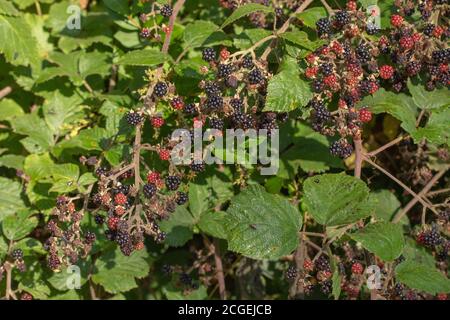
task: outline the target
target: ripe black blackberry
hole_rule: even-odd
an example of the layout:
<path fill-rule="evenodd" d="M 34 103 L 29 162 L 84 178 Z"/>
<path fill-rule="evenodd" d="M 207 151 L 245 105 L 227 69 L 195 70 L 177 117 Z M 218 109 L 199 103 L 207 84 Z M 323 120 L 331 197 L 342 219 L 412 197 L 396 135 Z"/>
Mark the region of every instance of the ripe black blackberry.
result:
<path fill-rule="evenodd" d="M 147 183 L 149 184 L 145 184 L 143 188 L 143 192 L 146 198 L 151 198 L 156 194 L 157 190 L 157 189 L 156 185 L 152 183 Z"/>
<path fill-rule="evenodd" d="M 433 229 L 427 232 L 423 233 L 422 238 L 422 242 L 425 246 L 432 247 L 433 247 L 442 243 L 442 239 L 443 240 L 439 232 L 434 228 Z"/>
<path fill-rule="evenodd" d="M 232 65 L 230 64 L 219 64 L 218 69 L 218 74 L 217 72 L 218 77 L 223 78 L 225 78 L 229 76 L 233 71 Z"/>
<path fill-rule="evenodd" d="M 195 115 L 197 114 L 197 111 L 194 103 L 188 103 L 190 104 L 185 104 L 184 106 L 184 110 L 183 110 L 185 114 L 194 116 Z"/>
<path fill-rule="evenodd" d="M 256 68 L 249 72 L 249 73 L 247 77 L 250 84 L 254 84 L 253 85 L 261 83 L 264 79 L 262 72 L 258 69 Z"/>
<path fill-rule="evenodd" d="M 212 48 L 204 48 L 202 52 L 202 57 L 204 61 L 210 62 L 215 60 L 216 58 L 216 53 L 214 49 Z"/>
<path fill-rule="evenodd" d="M 322 104 L 321 105 L 314 109 L 314 114 L 313 112 L 314 119 L 320 122 L 324 123 L 328 121 L 331 117 L 331 115 L 328 109 Z"/>
<path fill-rule="evenodd" d="M 157 243 L 161 243 L 164 242 L 167 236 L 167 234 L 165 232 L 161 231 L 159 231 L 157 235 L 155 240 Z"/>
<path fill-rule="evenodd" d="M 297 276 L 297 269 L 294 265 L 290 265 L 287 270 L 286 273 L 286 278 L 289 280 L 294 280 Z"/>
<path fill-rule="evenodd" d="M 142 122 L 143 118 L 140 114 L 136 112 L 131 111 L 129 112 L 128 112 L 126 116 L 126 120 L 128 123 L 129 124 L 133 126 L 136 126 Z"/>
<path fill-rule="evenodd" d="M 358 45 L 355 50 L 358 60 L 362 63 L 364 63 L 370 60 L 371 59 L 371 55 L 369 46 L 367 44 L 363 43 L 362 43 Z"/>
<path fill-rule="evenodd" d="M 23 251 L 20 249 L 16 249 L 12 251 L 11 255 L 14 260 L 22 260 L 23 258 Z"/>
<path fill-rule="evenodd" d="M 117 232 L 115 239 L 115 240 L 120 247 L 126 246 L 127 244 L 131 243 L 131 239 L 129 233 L 127 232 Z"/>
<path fill-rule="evenodd" d="M 180 274 L 179 277 L 180 282 L 185 285 L 191 285 L 192 281 L 192 277 L 186 273 L 184 272 Z"/>
<path fill-rule="evenodd" d="M 244 105 L 242 100 L 238 98 L 234 98 L 230 100 L 230 104 L 235 112 L 242 112 L 244 108 Z"/>
<path fill-rule="evenodd" d="M 162 267 L 162 272 L 166 275 L 170 275 L 173 271 L 173 270 L 172 266 L 168 265 L 169 264 L 164 264 Z"/>
<path fill-rule="evenodd" d="M 407 64 L 406 69 L 406 71 L 408 75 L 409 76 L 413 76 L 419 73 L 421 69 L 422 66 L 420 62 L 418 61 L 411 61 Z"/>
<path fill-rule="evenodd" d="M 331 24 L 328 18 L 320 18 L 316 23 L 316 29 L 320 37 L 323 36 L 328 35 L 331 31 Z"/>
<path fill-rule="evenodd" d="M 338 27 L 342 27 L 349 23 L 350 23 L 350 14 L 345 10 L 340 10 L 342 11 L 337 11 L 335 15 L 334 16 L 334 21 L 336 26 Z"/>
<path fill-rule="evenodd" d="M 217 118 L 210 118 L 209 120 L 209 124 L 210 128 L 215 129 L 222 130 L 224 126 L 224 122 L 223 119 Z"/>
<path fill-rule="evenodd" d="M 105 231 L 105 236 L 107 239 L 107 240 L 111 241 L 115 241 L 117 233 L 117 232 L 109 229 Z"/>
<path fill-rule="evenodd" d="M 160 8 L 160 12 L 162 16 L 166 17 L 170 17 L 172 15 L 173 11 L 172 7 L 170 5 L 166 4 L 167 5 L 162 5 L 164 6 Z"/>
<path fill-rule="evenodd" d="M 446 49 L 438 50 L 432 52 L 432 56 L 433 60 L 437 63 L 447 63 L 450 59 L 450 48 Z"/>
<path fill-rule="evenodd" d="M 85 241 L 87 244 L 91 244 L 95 242 L 96 238 L 96 237 L 95 233 L 91 232 L 92 231 L 87 231 L 85 234 L 84 239 L 85 237 Z"/>
<path fill-rule="evenodd" d="M 254 67 L 254 65 L 253 60 L 251 56 L 245 56 L 242 61 L 242 67 L 248 69 L 250 69 Z"/>
<path fill-rule="evenodd" d="M 205 163 L 203 162 L 200 163 L 192 162 L 190 165 L 191 170 L 195 172 L 203 172 L 205 169 Z"/>
<path fill-rule="evenodd" d="M 105 176 L 107 176 L 109 174 L 109 170 L 105 167 L 98 167 L 95 172 L 98 177 Z"/>
<path fill-rule="evenodd" d="M 130 185 L 126 185 L 122 184 L 118 186 L 114 189 L 113 188 L 113 193 L 116 194 L 121 193 L 125 195 L 127 195 L 129 193 L 130 189 Z"/>
<path fill-rule="evenodd" d="M 167 94 L 168 88 L 167 84 L 164 82 L 157 82 L 154 88 L 154 93 L 156 96 L 161 98 Z"/>
<path fill-rule="evenodd" d="M 179 191 L 177 192 L 176 201 L 175 199 L 176 204 L 181 205 L 185 204 L 188 200 L 188 195 L 184 192 Z"/>
<path fill-rule="evenodd" d="M 223 98 L 220 96 L 211 96 L 207 98 L 206 103 L 206 107 L 213 110 L 217 110 L 222 108 L 223 106 Z"/>
<path fill-rule="evenodd" d="M 331 75 L 333 72 L 333 65 L 330 63 L 324 63 L 319 67 L 322 74 L 326 76 Z"/>
<path fill-rule="evenodd" d="M 322 80 L 320 79 L 315 79 L 312 84 L 313 91 L 317 93 L 319 93 L 323 91 L 325 87 L 325 86 Z"/>
<path fill-rule="evenodd" d="M 94 218 L 96 224 L 101 225 L 105 222 L 105 220 L 104 216 L 100 215 L 101 214 L 96 214 Z"/>
<path fill-rule="evenodd" d="M 424 28 L 423 31 L 424 34 L 430 37 L 432 36 L 435 26 L 435 25 L 431 23 L 427 23 Z"/>
<path fill-rule="evenodd" d="M 215 96 L 219 95 L 221 91 L 219 86 L 216 82 L 210 81 L 209 81 L 205 83 L 204 89 L 207 96 Z"/>
<path fill-rule="evenodd" d="M 181 183 L 181 178 L 178 176 L 168 176 L 165 182 L 166 186 L 168 189 L 173 191 L 178 189 L 178 188 Z"/>
<path fill-rule="evenodd" d="M 331 272 L 331 267 L 329 261 L 327 257 L 323 255 L 321 255 L 316 259 L 315 264 L 316 269 L 320 271 L 324 271 Z"/>
<path fill-rule="evenodd" d="M 277 115 L 278 122 L 282 123 L 286 122 L 289 118 L 289 114 L 286 112 L 282 112 Z"/>
<path fill-rule="evenodd" d="M 50 269 L 54 270 L 58 269 L 61 264 L 61 263 L 57 255 L 55 254 L 50 254 L 48 258 L 47 263 Z"/>
<path fill-rule="evenodd" d="M 372 35 L 373 35 L 377 34 L 380 30 L 375 24 L 371 23 L 369 23 L 368 25 L 367 23 L 366 30 L 367 34 Z"/>
<path fill-rule="evenodd" d="M 331 280 L 327 280 L 323 282 L 322 283 L 320 288 L 323 294 L 328 295 L 332 292 L 332 282 Z"/>

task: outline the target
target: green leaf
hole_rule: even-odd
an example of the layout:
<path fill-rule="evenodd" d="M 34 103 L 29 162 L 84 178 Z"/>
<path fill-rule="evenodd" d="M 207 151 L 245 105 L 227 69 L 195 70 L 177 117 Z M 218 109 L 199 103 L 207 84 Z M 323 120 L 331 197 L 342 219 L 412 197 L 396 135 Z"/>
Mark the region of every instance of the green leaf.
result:
<path fill-rule="evenodd" d="M 29 234 L 38 224 L 38 220 L 36 216 L 30 217 L 31 212 L 26 209 L 18 211 L 15 215 L 10 215 L 3 219 L 2 224 L 2 230 L 5 237 L 10 240 L 19 240 L 23 238 Z"/>
<path fill-rule="evenodd" d="M 19 116 L 23 115 L 23 110 L 19 104 L 13 100 L 7 98 L 3 98 L 0 102 L 0 121 L 8 120 L 13 118 Z"/>
<path fill-rule="evenodd" d="M 337 269 L 333 272 L 332 281 L 332 294 L 335 300 L 338 300 L 341 293 L 341 277 L 339 274 L 339 273 Z"/>
<path fill-rule="evenodd" d="M 22 188 L 21 184 L 15 181 L 2 177 L 0 177 L 0 222 L 6 217 L 17 212 L 22 209 L 25 208 L 25 204 L 21 198 Z"/>
<path fill-rule="evenodd" d="M 450 144 L 450 107 L 446 107 L 440 110 L 433 111 L 425 126 L 417 129 L 417 131 L 411 134 L 417 144 L 423 139 L 425 139 L 430 143 L 438 145 L 445 144 Z"/>
<path fill-rule="evenodd" d="M 376 203 L 374 211 L 375 215 L 377 218 L 387 222 L 391 221 L 395 213 L 400 209 L 401 205 L 400 201 L 397 198 L 394 193 L 388 190 L 382 189 L 384 190 L 378 190 L 370 194 Z M 406 220 L 406 224 L 408 222 L 406 218 Z M 405 220 L 401 220 L 404 222 Z"/>
<path fill-rule="evenodd" d="M 283 38 L 308 50 L 312 51 L 323 45 L 324 41 L 310 41 L 306 32 L 302 31 L 293 31 L 291 32 L 286 32 L 280 35 Z"/>
<path fill-rule="evenodd" d="M 217 238 L 223 239 L 227 239 L 227 235 L 224 227 L 226 219 L 226 213 L 222 211 L 209 211 L 202 214 L 198 223 L 198 226 L 201 230 L 203 232 Z"/>
<path fill-rule="evenodd" d="M 405 260 L 429 266 L 429 267 L 434 269 L 436 261 L 432 255 L 423 246 L 419 246 L 416 241 L 410 238 L 407 238 L 405 247 L 403 251 L 403 255 Z"/>
<path fill-rule="evenodd" d="M 209 209 L 209 204 L 208 197 L 209 193 L 208 189 L 208 185 L 204 184 L 190 183 L 189 186 L 189 208 L 191 213 L 197 220 L 201 215 L 201 214 Z"/>
<path fill-rule="evenodd" d="M 11 16 L 15 16 L 19 15 L 19 12 L 10 1 L 4 0 L 0 0 L 0 14 L 8 15 Z"/>
<path fill-rule="evenodd" d="M 148 253 L 144 250 L 136 251 L 128 257 L 123 255 L 119 249 L 115 250 L 110 250 L 101 255 L 101 257 L 96 261 L 95 266 L 96 272 L 91 276 L 94 283 L 102 285 L 107 292 L 115 294 L 113 293 L 125 292 L 137 287 L 137 284 L 134 278 L 144 278 L 148 273 L 150 268 Z"/>
<path fill-rule="evenodd" d="M 263 111 L 288 112 L 306 105 L 312 97 L 312 93 L 310 87 L 307 82 L 301 79 L 299 70 L 295 60 L 286 60 L 281 71 L 269 80 L 267 93 L 266 104 Z"/>
<path fill-rule="evenodd" d="M 402 122 L 401 127 L 409 133 L 414 133 L 416 129 L 415 125 L 416 121 L 416 109 L 415 104 L 411 97 L 401 93 L 399 95 L 392 92 L 388 92 L 381 88 L 372 96 L 365 97 L 362 102 L 359 103 L 360 106 L 369 106 L 374 113 L 386 113 L 390 114 Z"/>
<path fill-rule="evenodd" d="M 103 3 L 110 9 L 122 15 L 127 15 L 129 12 L 129 5 L 127 0 L 104 0 Z"/>
<path fill-rule="evenodd" d="M 11 17 L 0 15 L 0 43 L 3 43 L 0 47 L 0 53 L 4 54 L 7 61 L 15 65 L 26 65 L 39 66 L 39 56 L 37 40 L 33 36 L 32 31 L 28 23 L 22 17 Z"/>
<path fill-rule="evenodd" d="M 164 63 L 167 59 L 167 55 L 166 55 L 155 49 L 144 49 L 140 50 L 136 50 L 128 52 L 119 59 L 118 63 L 123 65 L 144 66 L 151 66 L 158 65 Z"/>
<path fill-rule="evenodd" d="M 22 170 L 25 157 L 23 156 L 11 154 L 9 154 L 0 157 L 0 166 L 4 166 L 9 168 L 13 168 L 18 170 Z"/>
<path fill-rule="evenodd" d="M 74 164 L 69 163 L 65 164 L 57 165 L 53 166 L 51 172 L 50 172 L 53 184 L 49 191 L 51 192 L 66 193 L 77 189 L 77 183 L 79 176 L 79 170 L 78 166 Z"/>
<path fill-rule="evenodd" d="M 48 153 L 46 153 L 39 155 L 35 154 L 31 154 L 26 157 L 24 164 L 24 171 L 33 181 L 37 181 L 48 176 L 54 165 L 53 161 Z"/>
<path fill-rule="evenodd" d="M 268 13 L 272 13 L 273 12 L 273 8 L 259 4 L 253 3 L 252 5 L 251 3 L 242 6 L 235 10 L 225 21 L 222 25 L 221 27 L 222 29 L 228 25 L 241 18 L 254 12 L 258 12 L 260 11 Z"/>
<path fill-rule="evenodd" d="M 229 243 L 229 250 L 237 252 L 254 259 L 277 259 L 292 252 L 298 244 L 298 233 L 302 224 L 302 218 L 300 213 L 297 208 L 281 197 L 267 193 L 260 185 L 251 185 L 232 199 L 231 204 L 227 211 L 225 227 L 226 232 Z"/>
<path fill-rule="evenodd" d="M 399 225 L 388 222 L 376 222 L 378 223 L 370 224 L 362 229 L 350 234 L 351 238 L 359 242 L 368 250 L 385 261 L 391 261 L 399 257 L 402 252 L 405 245 L 405 241 L 403 236 L 402 227 Z"/>
<path fill-rule="evenodd" d="M 168 300 L 202 300 L 207 299 L 208 295 L 206 287 L 202 285 L 197 289 L 195 290 L 190 290 L 189 292 L 185 293 L 173 283 L 168 284 L 170 285 L 165 286 L 162 290 Z"/>
<path fill-rule="evenodd" d="M 448 89 L 436 89 L 432 91 L 427 91 L 424 85 L 420 83 L 415 83 L 409 78 L 407 84 L 410 93 L 411 93 L 413 101 L 414 101 L 418 108 L 426 110 L 434 109 L 439 108 L 450 105 L 450 99 Z"/>
<path fill-rule="evenodd" d="M 434 267 L 422 264 L 412 261 L 404 261 L 395 268 L 396 279 L 411 288 L 426 292 L 431 294 L 446 293 L 450 293 L 450 280 Z"/>
<path fill-rule="evenodd" d="M 297 18 L 303 21 L 303 24 L 308 27 L 314 29 L 316 28 L 316 22 L 321 18 L 327 17 L 327 12 L 325 8 L 323 7 L 315 7 L 308 9 L 298 14 L 297 13 Z"/>
<path fill-rule="evenodd" d="M 372 213 L 375 204 L 369 197 L 369 189 L 363 181 L 357 178 L 343 174 L 324 174 L 306 179 L 304 183 L 304 200 L 309 212 L 318 223 L 329 226 L 334 226 L 353 223 L 368 216 Z"/>
<path fill-rule="evenodd" d="M 209 21 L 198 20 L 187 25 L 184 31 L 183 37 L 186 48 L 194 48 L 199 47 L 203 45 L 214 45 L 220 43 L 225 40 L 227 40 L 227 36 L 225 35 L 223 31 L 219 30 L 219 27 L 213 23 Z"/>
<path fill-rule="evenodd" d="M 169 246 L 178 247 L 183 245 L 193 237 L 192 227 L 195 223 L 194 219 L 187 209 L 182 206 L 178 206 L 175 212 L 170 214 L 169 220 L 163 220 L 160 224 L 160 229 L 168 234 L 164 243 L 168 244 Z"/>

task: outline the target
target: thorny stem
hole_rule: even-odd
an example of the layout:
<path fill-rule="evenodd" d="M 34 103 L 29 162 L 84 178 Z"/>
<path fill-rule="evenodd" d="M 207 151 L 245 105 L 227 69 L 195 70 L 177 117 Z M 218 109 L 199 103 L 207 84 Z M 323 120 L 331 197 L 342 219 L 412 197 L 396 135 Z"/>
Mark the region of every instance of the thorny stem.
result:
<path fill-rule="evenodd" d="M 180 10 L 185 2 L 185 0 L 178 0 L 175 4 L 173 8 L 173 12 L 169 20 L 169 30 L 166 34 L 166 35 L 161 52 L 163 53 L 167 53 L 169 48 L 172 33 L 176 18 Z"/>
<path fill-rule="evenodd" d="M 400 142 L 408 137 L 409 136 L 400 136 L 395 139 L 382 146 L 377 149 L 366 154 L 367 157 L 373 157 L 385 150 L 391 147 Z"/>
<path fill-rule="evenodd" d="M 314 0 L 307 0 L 301 4 L 292 16 L 287 19 L 287 20 L 278 31 L 276 34 L 279 35 L 287 31 L 288 27 L 289 28 L 292 17 L 293 17 L 299 13 L 303 12 L 313 1 Z M 276 43 L 276 39 L 273 39 L 270 45 L 266 49 L 261 57 L 261 60 L 266 60 L 268 56 L 272 50 L 275 46 Z"/>
<path fill-rule="evenodd" d="M 224 277 L 223 266 L 220 251 L 219 244 L 216 238 L 215 240 L 214 238 L 212 246 L 214 251 L 214 256 L 216 268 L 216 274 L 219 286 L 219 293 L 222 300 L 227 300 L 226 293 L 225 281 Z"/>
<path fill-rule="evenodd" d="M 362 139 L 359 137 L 354 139 L 355 151 L 355 163 L 354 176 L 358 178 L 361 178 L 361 173 L 363 158 L 363 154 Z"/>
<path fill-rule="evenodd" d="M 327 0 L 321 0 L 322 5 L 324 6 L 327 12 L 330 16 L 333 15 L 334 11 L 331 7 L 326 1 Z"/>
<path fill-rule="evenodd" d="M 12 88 L 11 86 L 8 86 L 4 87 L 4 88 L 0 90 L 0 99 L 4 98 L 6 96 L 12 92 Z"/>
<path fill-rule="evenodd" d="M 437 181 L 447 172 L 448 168 L 444 168 L 437 173 L 427 184 L 418 194 L 418 197 L 414 197 L 404 208 L 395 215 L 392 221 L 394 223 L 398 223 L 404 215 L 406 215 L 413 206 L 419 201 L 419 197 L 424 197 Z M 423 207 L 426 208 L 426 206 Z"/>

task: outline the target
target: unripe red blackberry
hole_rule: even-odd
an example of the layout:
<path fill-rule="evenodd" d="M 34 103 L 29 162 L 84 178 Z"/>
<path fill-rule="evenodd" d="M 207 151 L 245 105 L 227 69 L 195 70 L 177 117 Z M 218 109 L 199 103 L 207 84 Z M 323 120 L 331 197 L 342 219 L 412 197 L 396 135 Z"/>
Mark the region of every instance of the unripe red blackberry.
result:
<path fill-rule="evenodd" d="M 145 184 L 143 188 L 143 192 L 146 198 L 151 198 L 156 194 L 157 190 L 157 189 L 156 185 L 152 183 L 147 183 L 149 184 Z"/>
<path fill-rule="evenodd" d="M 117 217 L 111 217 L 109 218 L 108 219 L 107 224 L 109 229 L 111 230 L 115 230 L 117 227 L 118 221 L 119 223 L 119 218 Z"/>
<path fill-rule="evenodd" d="M 161 98 L 167 94 L 168 88 L 167 84 L 164 82 L 157 82 L 154 88 L 154 93 L 156 96 Z"/>
<path fill-rule="evenodd" d="M 164 124 L 164 119 L 162 117 L 158 116 L 157 117 L 153 117 L 151 120 L 151 123 L 153 127 L 158 128 L 162 127 Z"/>
<path fill-rule="evenodd" d="M 351 269 L 352 273 L 357 274 L 362 274 L 364 270 L 364 268 L 361 263 L 357 262 L 356 262 L 352 264 Z"/>
<path fill-rule="evenodd" d="M 166 161 L 170 159 L 170 151 L 166 149 L 162 149 L 159 151 L 159 155 L 160 159 Z"/>
<path fill-rule="evenodd" d="M 164 5 L 162 5 L 164 6 L 160 8 L 160 14 L 165 17 L 170 17 L 172 15 L 173 11 L 172 7 L 170 5 L 166 4 Z"/>
<path fill-rule="evenodd" d="M 394 15 L 391 16 L 391 25 L 395 27 L 400 27 L 402 25 L 403 21 L 403 17 L 399 15 L 394 14 Z"/>
<path fill-rule="evenodd" d="M 357 5 L 356 1 L 351 0 L 347 2 L 346 6 L 347 10 L 351 11 L 355 11 L 357 9 Z"/>
<path fill-rule="evenodd" d="M 380 67 L 379 70 L 380 77 L 384 79 L 390 79 L 394 74 L 394 69 L 392 66 L 388 65 L 384 65 Z"/>
<path fill-rule="evenodd" d="M 314 266 L 313 262 L 309 259 L 305 259 L 303 264 L 303 268 L 307 271 L 309 272 L 314 270 Z"/>
<path fill-rule="evenodd" d="M 155 184 L 160 178 L 160 173 L 155 171 L 153 171 L 148 173 L 147 178 L 148 183 L 152 183 Z"/>
<path fill-rule="evenodd" d="M 358 113 L 358 117 L 360 121 L 366 123 L 371 121 L 372 117 L 372 112 L 366 108 L 361 108 Z"/>
<path fill-rule="evenodd" d="M 126 120 L 130 125 L 135 126 L 136 126 L 142 122 L 143 118 L 140 114 L 136 112 L 131 111 L 129 112 L 128 112 L 126 116 Z"/>
<path fill-rule="evenodd" d="M 167 189 L 172 191 L 177 190 L 179 186 L 181 183 L 181 178 L 178 176 L 168 176 L 166 179 L 166 185 Z"/>
<path fill-rule="evenodd" d="M 87 231 L 85 234 L 84 239 L 85 237 L 85 242 L 88 244 L 93 244 L 95 242 L 96 238 L 96 237 L 95 233 L 91 232 L 92 231 Z"/>
<path fill-rule="evenodd" d="M 114 201 L 116 205 L 122 205 L 126 204 L 128 199 L 127 198 L 124 194 L 120 193 L 119 193 L 114 196 Z"/>
<path fill-rule="evenodd" d="M 150 30 L 149 29 L 144 27 L 144 28 L 141 29 L 140 34 L 141 37 L 146 39 L 149 38 L 150 38 L 151 34 Z"/>
<path fill-rule="evenodd" d="M 33 296 L 30 294 L 26 292 L 22 293 L 22 294 L 20 298 L 20 300 L 33 300 Z"/>
<path fill-rule="evenodd" d="M 400 46 L 404 49 L 410 49 L 414 47 L 414 42 L 412 37 L 410 36 L 405 36 L 401 38 L 399 42 Z"/>
<path fill-rule="evenodd" d="M 183 109 L 184 105 L 184 102 L 182 98 L 180 97 L 174 97 L 176 98 L 172 99 L 170 103 L 173 108 L 177 110 L 179 110 Z"/>

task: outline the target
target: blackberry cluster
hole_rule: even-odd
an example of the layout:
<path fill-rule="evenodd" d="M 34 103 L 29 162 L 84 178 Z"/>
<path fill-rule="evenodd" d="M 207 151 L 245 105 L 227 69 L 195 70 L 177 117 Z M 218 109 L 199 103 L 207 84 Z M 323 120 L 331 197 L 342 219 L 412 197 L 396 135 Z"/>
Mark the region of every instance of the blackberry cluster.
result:
<path fill-rule="evenodd" d="M 157 82 L 154 88 L 154 94 L 158 97 L 163 97 L 167 94 L 168 90 L 168 87 L 166 83 L 164 82 Z"/>
<path fill-rule="evenodd" d="M 137 126 L 139 124 L 143 121 L 143 116 L 136 112 L 131 111 L 129 112 L 128 112 L 126 116 L 126 120 L 128 123 L 129 124 L 133 126 Z"/>
<path fill-rule="evenodd" d="M 178 176 L 168 176 L 166 179 L 166 186 L 168 189 L 169 190 L 173 191 L 178 189 L 178 188 L 181 183 L 181 178 Z"/>

